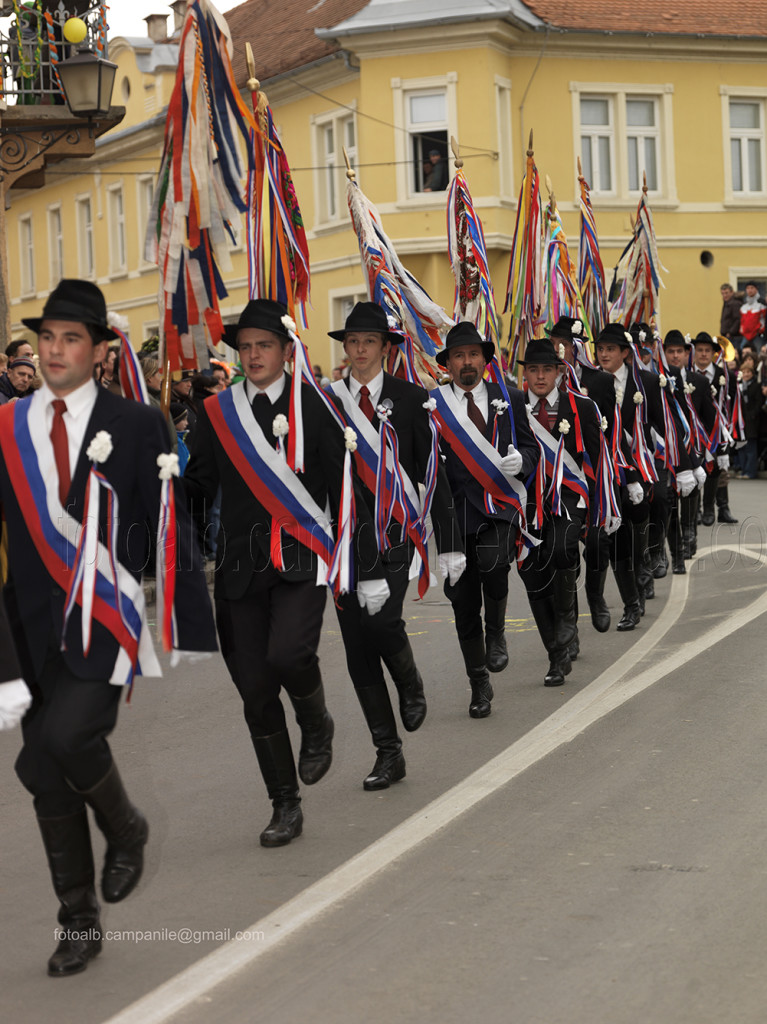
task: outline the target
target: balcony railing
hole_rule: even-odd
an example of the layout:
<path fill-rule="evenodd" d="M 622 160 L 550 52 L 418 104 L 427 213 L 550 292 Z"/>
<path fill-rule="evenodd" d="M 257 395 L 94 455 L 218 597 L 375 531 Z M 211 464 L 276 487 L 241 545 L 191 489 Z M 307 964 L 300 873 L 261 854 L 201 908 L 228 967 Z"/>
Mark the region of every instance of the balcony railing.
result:
<path fill-rule="evenodd" d="M 58 78 L 57 64 L 75 54 L 79 47 L 86 47 L 107 59 L 107 4 L 70 3 L 68 7 L 60 0 L 58 4 L 47 4 L 44 11 L 40 0 L 15 1 L 0 0 L 0 59 L 0 98 L 8 104 L 41 105 L 64 105 L 64 99 Z M 86 24 L 87 34 L 80 44 L 74 45 L 65 40 L 63 28 L 66 21 L 73 17 L 79 18 Z"/>

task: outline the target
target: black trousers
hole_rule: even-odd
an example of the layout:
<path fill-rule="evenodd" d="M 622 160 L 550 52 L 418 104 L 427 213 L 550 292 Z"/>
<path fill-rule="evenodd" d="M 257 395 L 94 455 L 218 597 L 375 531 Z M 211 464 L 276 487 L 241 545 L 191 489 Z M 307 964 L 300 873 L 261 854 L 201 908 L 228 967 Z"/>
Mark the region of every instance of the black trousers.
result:
<path fill-rule="evenodd" d="M 81 680 L 69 670 L 60 652 L 51 650 L 38 680 L 31 688 L 34 700 L 22 723 L 23 747 L 16 761 L 16 772 L 21 782 L 33 796 L 38 817 L 59 817 L 77 813 L 84 805 L 84 799 L 74 790 L 89 790 L 105 776 L 112 764 L 112 756 L 107 739 L 116 725 L 119 703 L 123 689 L 104 680 Z"/>
<path fill-rule="evenodd" d="M 578 569 L 580 562 L 579 540 L 585 520 L 587 509 L 570 509 L 570 519 L 563 515 L 554 516 L 548 511 L 541 532 L 541 544 L 530 549 L 519 570 L 520 577 L 530 598 L 538 599 L 552 595 L 554 579 L 557 572 L 566 569 Z"/>
<path fill-rule="evenodd" d="M 253 738 L 282 731 L 285 727 L 285 713 L 279 695 L 282 688 L 293 696 L 304 697 L 314 692 L 322 681 L 317 654 L 327 590 L 312 582 L 288 582 L 275 571 L 270 569 L 261 574 L 258 591 L 238 600 L 216 599 L 216 617 L 221 649 L 229 672 L 243 700 L 245 718 Z"/>
<path fill-rule="evenodd" d="M 627 490 L 624 486 L 621 490 L 621 524 L 617 531 L 611 535 L 610 563 L 613 567 L 620 562 L 635 562 L 637 558 L 646 545 L 641 542 L 637 535 L 640 530 L 646 535 L 648 529 L 649 513 L 649 504 L 645 494 L 645 500 L 636 505 L 630 502 Z"/>
<path fill-rule="evenodd" d="M 385 577 L 390 589 L 390 595 L 380 612 L 373 616 L 360 607 L 356 592 L 343 595 L 336 606 L 338 620 L 345 648 L 348 671 L 356 690 L 376 685 L 386 685 L 381 659 L 399 653 L 407 643 L 406 625 L 402 615 L 403 602 L 408 588 L 409 559 L 405 554 L 393 560 L 383 559 Z"/>
<path fill-rule="evenodd" d="M 473 639 L 483 633 L 482 613 L 483 595 L 495 601 L 502 601 L 508 596 L 508 576 L 516 548 L 516 528 L 505 520 L 496 519 L 482 525 L 477 533 L 463 538 L 467 564 L 464 572 L 454 587 L 446 579 L 443 590 L 452 604 L 459 642 Z"/>
<path fill-rule="evenodd" d="M 650 496 L 648 546 L 655 556 L 664 549 L 672 505 L 676 493 L 670 485 L 668 469 L 656 462 L 656 469 L 659 480 L 651 487 Z"/>

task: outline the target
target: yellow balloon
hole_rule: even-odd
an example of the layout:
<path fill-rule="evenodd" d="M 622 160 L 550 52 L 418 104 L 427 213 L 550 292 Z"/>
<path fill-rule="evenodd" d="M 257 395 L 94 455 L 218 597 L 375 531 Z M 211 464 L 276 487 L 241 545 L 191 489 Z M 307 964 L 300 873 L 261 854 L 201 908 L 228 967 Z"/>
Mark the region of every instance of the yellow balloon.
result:
<path fill-rule="evenodd" d="M 63 27 L 63 34 L 68 43 L 76 44 L 80 43 L 85 37 L 87 33 L 87 27 L 85 23 L 81 18 L 73 17 L 67 20 Z"/>

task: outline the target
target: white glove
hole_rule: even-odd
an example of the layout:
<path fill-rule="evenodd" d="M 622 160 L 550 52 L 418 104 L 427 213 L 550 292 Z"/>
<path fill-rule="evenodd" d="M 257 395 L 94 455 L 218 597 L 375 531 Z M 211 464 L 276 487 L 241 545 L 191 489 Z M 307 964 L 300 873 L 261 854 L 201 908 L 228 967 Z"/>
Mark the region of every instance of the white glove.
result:
<path fill-rule="evenodd" d="M 679 491 L 682 497 L 686 497 L 694 491 L 698 484 L 692 470 L 685 470 L 677 473 L 677 483 Z"/>
<path fill-rule="evenodd" d="M 357 591 L 358 600 L 361 608 L 366 609 L 371 616 L 380 612 L 390 595 L 390 588 L 385 578 L 358 582 Z"/>
<path fill-rule="evenodd" d="M 609 516 L 604 525 L 604 530 L 607 535 L 611 535 L 618 530 L 622 522 L 621 517 L 617 517 Z"/>
<path fill-rule="evenodd" d="M 19 724 L 32 702 L 32 696 L 28 688 L 22 679 L 17 679 L 0 684 L 0 731 L 13 729 Z"/>
<path fill-rule="evenodd" d="M 725 454 L 723 455 L 719 455 L 716 457 L 717 465 L 720 470 L 725 471 L 729 469 L 730 465 L 729 455 Z"/>
<path fill-rule="evenodd" d="M 439 569 L 443 579 L 449 579 L 450 586 L 455 586 L 464 571 L 466 567 L 466 555 L 462 552 L 450 552 L 438 554 L 438 561 Z"/>
<path fill-rule="evenodd" d="M 699 466 L 693 470 L 693 474 L 699 488 L 703 488 L 705 483 L 706 478 L 706 474 L 705 470 L 703 466 Z"/>
<path fill-rule="evenodd" d="M 522 468 L 523 462 L 523 458 L 521 454 L 513 445 L 509 445 L 507 455 L 501 460 L 500 467 L 502 472 L 507 479 L 511 479 L 517 475 Z"/>
<path fill-rule="evenodd" d="M 628 493 L 630 501 L 633 505 L 638 505 L 643 501 L 644 493 L 641 484 L 636 482 L 627 484 Z"/>
<path fill-rule="evenodd" d="M 205 661 L 211 658 L 213 652 L 199 651 L 190 651 L 173 649 L 170 654 L 170 667 L 174 669 L 183 663 L 190 665 Z"/>

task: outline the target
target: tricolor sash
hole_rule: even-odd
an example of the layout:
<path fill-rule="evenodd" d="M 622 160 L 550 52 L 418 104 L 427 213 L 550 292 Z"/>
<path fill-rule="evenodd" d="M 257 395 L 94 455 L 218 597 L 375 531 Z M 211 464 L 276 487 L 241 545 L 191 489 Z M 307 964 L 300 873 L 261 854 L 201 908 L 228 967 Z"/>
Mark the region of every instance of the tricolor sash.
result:
<path fill-rule="evenodd" d="M 381 476 L 381 431 L 376 429 L 359 407 L 344 380 L 331 383 L 330 388 L 341 402 L 347 422 L 357 434 L 357 447 L 354 454 L 357 471 L 364 484 L 376 497 L 377 512 L 384 492 L 394 495 L 383 513 L 396 519 L 414 545 L 415 553 L 409 572 L 410 580 L 420 575 L 419 594 L 422 598 L 429 585 L 427 538 L 424 524 L 430 508 L 434 487 L 429 488 L 423 506 L 412 482 L 396 457 L 391 446 L 385 444 L 385 480 Z M 385 544 L 385 528 L 377 530 L 379 549 L 383 551 Z"/>
<path fill-rule="evenodd" d="M 134 675 L 158 676 L 162 674 L 155 654 L 146 620 L 144 595 L 141 583 L 126 569 L 116 561 L 114 550 L 110 551 L 99 541 L 88 550 L 89 572 L 95 565 L 95 589 L 92 598 L 81 590 L 74 592 L 72 583 L 84 526 L 62 508 L 58 494 L 58 476 L 52 448 L 45 426 L 45 420 L 35 402 L 30 400 L 6 406 L 0 412 L 0 446 L 29 535 L 46 569 L 55 583 L 81 607 L 83 622 L 93 616 L 114 638 L 120 647 L 109 682 L 118 685 L 131 685 Z"/>
<path fill-rule="evenodd" d="M 266 508 L 275 523 L 317 555 L 320 565 L 317 583 L 323 586 L 327 581 L 327 569 L 333 559 L 335 543 L 330 517 L 317 504 L 309 492 L 281 455 L 270 445 L 255 418 L 242 381 L 223 392 L 206 399 L 204 404 L 212 426 L 227 456 L 256 499 Z"/>
<path fill-rule="evenodd" d="M 568 488 L 589 506 L 589 491 L 584 471 L 580 468 L 564 445 L 564 434 L 561 434 L 558 442 L 531 412 L 531 406 L 527 406 L 529 424 L 539 446 L 541 457 L 539 461 L 538 475 L 550 481 L 548 488 L 544 490 L 544 479 L 536 486 L 536 505 L 542 504 L 543 497 L 550 497 L 554 514 L 561 514 L 560 494 L 563 486 Z M 541 525 L 542 508 L 537 508 L 538 516 Z"/>
<path fill-rule="evenodd" d="M 436 403 L 434 413 L 444 438 L 459 459 L 490 496 L 491 500 L 502 505 L 509 505 L 519 513 L 521 524 L 525 523 L 525 505 L 527 498 L 526 487 L 517 479 L 508 480 L 500 468 L 502 456 L 469 419 L 464 403 L 458 401 L 450 383 L 434 389 L 430 394 Z"/>

